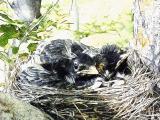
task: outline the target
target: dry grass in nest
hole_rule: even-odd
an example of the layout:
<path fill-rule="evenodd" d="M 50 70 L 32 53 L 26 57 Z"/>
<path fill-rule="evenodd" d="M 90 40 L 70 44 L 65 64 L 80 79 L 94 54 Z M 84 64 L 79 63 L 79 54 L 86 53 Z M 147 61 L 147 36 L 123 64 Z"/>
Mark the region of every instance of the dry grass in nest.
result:
<path fill-rule="evenodd" d="M 98 120 L 102 119 L 107 120 L 115 119 L 138 120 L 160 120 L 160 92 L 156 86 L 160 82 L 160 78 L 158 74 L 152 72 L 143 64 L 142 64 L 140 59 L 135 51 L 132 51 L 128 58 L 129 64 L 133 74 L 125 76 L 125 83 L 121 85 L 115 86 L 107 86 L 94 90 L 68 90 L 60 89 L 45 87 L 41 87 L 33 86 L 26 84 L 23 85 L 24 90 L 18 89 L 17 84 L 16 85 L 16 89 L 12 90 L 17 97 L 22 100 L 29 102 L 33 105 L 39 108 L 49 114 L 55 119 L 86 120 Z M 109 81 L 104 84 L 110 84 L 111 81 Z"/>
<path fill-rule="evenodd" d="M 148 66 L 143 65 L 140 60 L 137 56 L 135 50 L 131 55 L 129 59 L 130 61 L 130 66 L 132 71 L 132 75 L 126 76 L 125 81 L 127 82 L 123 85 L 115 87 L 109 87 L 103 88 L 99 91 L 100 95 L 104 96 L 107 101 L 109 102 L 109 106 L 116 110 L 117 112 L 116 116 L 114 116 L 114 118 L 119 117 L 122 119 L 131 120 L 148 120 L 146 119 L 153 120 L 159 120 L 160 118 L 160 91 L 157 91 L 156 85 L 157 85 L 159 81 L 160 84 L 160 78 L 158 74 L 150 72 L 147 67 Z"/>
<path fill-rule="evenodd" d="M 60 89 L 45 87 L 41 87 L 26 85 L 25 83 L 25 90 L 16 89 L 14 92 L 17 98 L 30 103 L 38 108 L 39 108 L 47 113 L 56 119 L 69 119 L 73 120 L 77 119 L 84 120 L 94 119 L 98 120 L 101 119 L 105 119 L 109 120 L 113 118 L 115 114 L 115 112 L 107 105 L 107 101 L 106 101 L 94 91 L 88 90 L 68 90 Z M 12 91 L 13 93 L 13 88 Z"/>

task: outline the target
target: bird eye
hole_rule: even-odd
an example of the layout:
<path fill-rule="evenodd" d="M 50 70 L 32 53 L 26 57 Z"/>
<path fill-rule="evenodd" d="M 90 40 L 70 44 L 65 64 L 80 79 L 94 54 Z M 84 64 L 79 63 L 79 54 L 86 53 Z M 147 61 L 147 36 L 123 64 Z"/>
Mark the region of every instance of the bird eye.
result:
<path fill-rule="evenodd" d="M 74 68 L 77 69 L 78 69 L 78 62 L 74 62 Z"/>

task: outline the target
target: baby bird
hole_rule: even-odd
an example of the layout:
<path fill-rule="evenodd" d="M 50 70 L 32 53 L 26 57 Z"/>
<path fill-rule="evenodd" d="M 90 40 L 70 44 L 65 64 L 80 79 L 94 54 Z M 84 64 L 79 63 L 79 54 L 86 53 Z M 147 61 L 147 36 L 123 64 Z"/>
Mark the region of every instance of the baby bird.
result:
<path fill-rule="evenodd" d="M 100 74 L 104 76 L 106 80 L 107 79 L 108 80 L 116 76 L 117 73 L 128 74 L 129 72 L 128 63 L 127 65 L 127 60 L 122 61 L 122 62 L 119 66 L 118 64 L 120 60 L 121 62 L 121 56 L 123 53 L 123 51 L 115 45 L 106 45 L 102 47 L 100 51 L 100 54 L 97 54 L 94 58 L 96 63 L 96 67 Z"/>
<path fill-rule="evenodd" d="M 58 40 L 53 40 L 49 42 L 42 47 L 38 47 L 28 63 L 26 63 L 25 68 L 21 70 L 20 74 L 18 78 L 18 82 L 21 83 L 28 83 L 32 85 L 33 84 L 39 86 L 43 86 L 62 87 L 60 86 L 67 83 L 70 84 L 74 84 L 75 82 L 75 77 L 74 64 L 72 58 L 71 47 L 72 41 L 70 40 L 66 40 L 56 39 Z"/>

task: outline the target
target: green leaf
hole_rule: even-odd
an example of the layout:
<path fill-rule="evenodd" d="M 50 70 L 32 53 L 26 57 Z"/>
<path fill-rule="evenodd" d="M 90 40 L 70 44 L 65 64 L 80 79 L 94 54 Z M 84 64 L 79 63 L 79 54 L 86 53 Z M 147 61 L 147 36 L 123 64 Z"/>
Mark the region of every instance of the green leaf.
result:
<path fill-rule="evenodd" d="M 0 32 L 6 33 L 10 32 L 8 33 L 16 33 L 17 31 L 16 26 L 15 25 L 7 24 L 2 24 L 4 25 L 0 25 Z"/>
<path fill-rule="evenodd" d="M 10 37 L 6 34 L 4 34 L 0 36 L 0 46 L 3 47 L 8 44 L 8 40 Z"/>
<path fill-rule="evenodd" d="M 37 44 L 38 43 L 30 43 L 27 47 L 31 53 L 32 53 L 36 50 Z"/>
<path fill-rule="evenodd" d="M 4 61 L 4 62 L 11 63 L 13 61 L 10 59 L 9 58 L 6 54 L 7 53 L 0 52 L 0 59 Z"/>
<path fill-rule="evenodd" d="M 4 19 L 8 21 L 6 22 L 14 23 L 14 21 L 5 14 L 4 13 L 0 13 L 0 16 Z"/>
<path fill-rule="evenodd" d="M 0 36 L 0 46 L 3 47 L 6 45 L 7 45 L 9 39 L 16 38 L 19 36 L 19 32 L 17 32 L 16 27 L 16 26 L 10 24 L 8 25 L 0 25 L 0 32 L 4 33 Z"/>
<path fill-rule="evenodd" d="M 23 54 L 19 54 L 19 58 L 23 60 L 27 59 L 29 55 L 28 53 L 21 53 Z"/>
<path fill-rule="evenodd" d="M 12 50 L 13 54 L 17 54 L 19 49 L 19 47 L 12 47 Z"/>

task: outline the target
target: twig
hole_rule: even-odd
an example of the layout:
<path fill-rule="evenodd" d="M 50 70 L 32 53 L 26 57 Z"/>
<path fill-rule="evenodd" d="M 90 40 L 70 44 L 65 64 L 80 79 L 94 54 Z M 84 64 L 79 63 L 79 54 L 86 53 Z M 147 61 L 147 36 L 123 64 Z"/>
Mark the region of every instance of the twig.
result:
<path fill-rule="evenodd" d="M 41 17 L 36 24 L 32 24 L 31 22 L 29 29 L 25 31 L 27 32 L 26 33 L 22 39 L 18 47 L 20 47 L 21 44 L 26 41 L 26 39 L 29 34 L 41 21 L 46 18 L 46 17 L 58 3 L 60 1 L 58 0 L 57 0 L 55 4 L 53 5 L 51 4 L 48 9 L 46 13 L 45 12 L 44 16 Z"/>
<path fill-rule="evenodd" d="M 83 114 L 74 102 L 73 104 L 78 111 L 80 113 L 84 120 L 88 120 L 83 116 Z"/>

